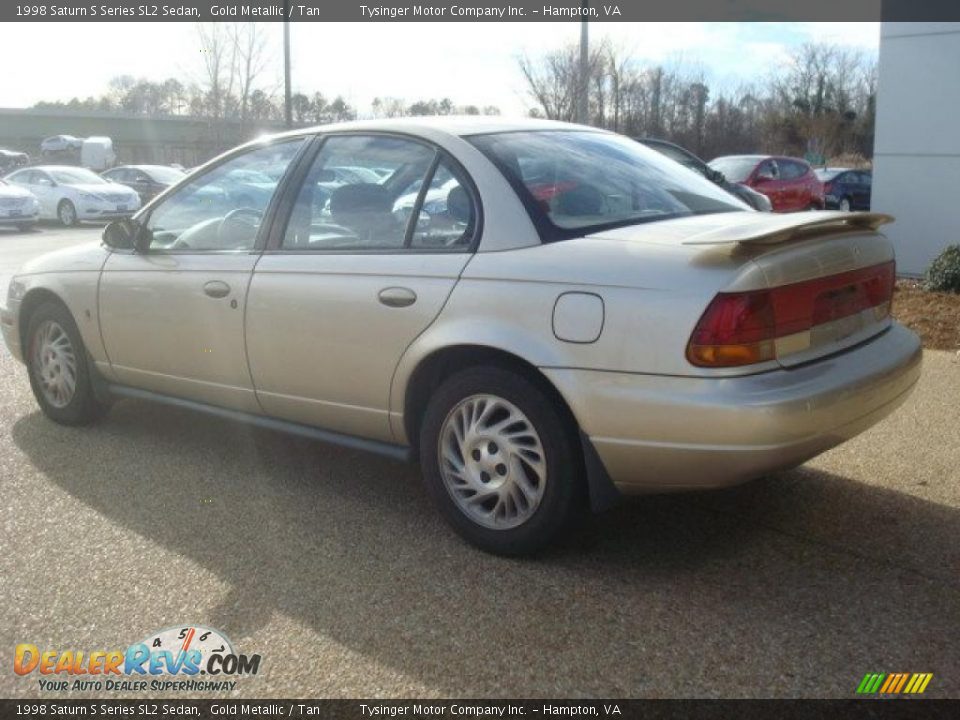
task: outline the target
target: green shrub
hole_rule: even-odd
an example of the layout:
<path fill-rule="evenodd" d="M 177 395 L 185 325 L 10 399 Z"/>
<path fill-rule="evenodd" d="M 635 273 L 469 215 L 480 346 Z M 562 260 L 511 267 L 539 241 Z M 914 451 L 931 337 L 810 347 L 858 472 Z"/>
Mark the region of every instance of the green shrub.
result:
<path fill-rule="evenodd" d="M 929 291 L 960 293 L 960 245 L 951 245 L 946 248 L 931 264 L 927 272 L 924 288 Z"/>

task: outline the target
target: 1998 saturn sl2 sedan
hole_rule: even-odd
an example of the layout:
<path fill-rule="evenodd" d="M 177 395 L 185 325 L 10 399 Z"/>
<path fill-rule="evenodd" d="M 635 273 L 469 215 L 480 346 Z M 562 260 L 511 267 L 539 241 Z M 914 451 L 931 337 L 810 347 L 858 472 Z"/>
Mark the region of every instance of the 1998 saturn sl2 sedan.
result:
<path fill-rule="evenodd" d="M 905 400 L 920 375 L 919 338 L 890 319 L 895 264 L 891 244 L 876 229 L 891 218 L 865 213 L 809 213 L 782 217 L 753 211 L 703 177 L 624 137 L 584 127 L 548 122 L 451 119 L 361 122 L 298 131 L 249 143 L 209 163 L 159 196 L 132 218 L 108 225 L 102 244 L 53 253 L 28 264 L 11 282 L 1 324 L 9 349 L 28 366 L 31 385 L 43 412 L 58 423 L 79 424 L 95 419 L 115 397 L 148 398 L 420 461 L 428 488 L 452 527 L 489 552 L 521 554 L 543 547 L 585 506 L 602 507 L 621 494 L 726 486 L 799 464 L 876 423 Z M 345 180 L 330 169 L 344 166 L 378 168 L 378 180 Z M 254 195 L 232 185 L 252 171 L 262 178 Z"/>

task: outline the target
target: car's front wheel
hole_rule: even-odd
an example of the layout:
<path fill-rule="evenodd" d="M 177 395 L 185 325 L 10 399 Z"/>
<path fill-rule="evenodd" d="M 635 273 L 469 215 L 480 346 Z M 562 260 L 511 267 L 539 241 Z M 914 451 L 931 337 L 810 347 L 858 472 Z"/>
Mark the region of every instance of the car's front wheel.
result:
<path fill-rule="evenodd" d="M 63 226 L 68 227 L 75 225 L 78 221 L 76 208 L 72 202 L 68 200 L 62 200 L 59 204 L 57 210 L 58 219 Z"/>
<path fill-rule="evenodd" d="M 571 421 L 545 389 L 522 375 L 500 367 L 476 367 L 455 374 L 440 386 L 428 404 L 420 437 L 421 462 L 427 486 L 447 521 L 461 536 L 486 551 L 507 555 L 529 554 L 541 548 L 562 531 L 585 505 L 580 455 L 577 437 Z"/>
<path fill-rule="evenodd" d="M 32 390 L 44 414 L 60 424 L 77 425 L 89 423 L 103 414 L 106 408 L 95 396 L 87 355 L 75 322 L 66 307 L 56 302 L 44 302 L 30 316 L 27 331 L 27 362 Z"/>

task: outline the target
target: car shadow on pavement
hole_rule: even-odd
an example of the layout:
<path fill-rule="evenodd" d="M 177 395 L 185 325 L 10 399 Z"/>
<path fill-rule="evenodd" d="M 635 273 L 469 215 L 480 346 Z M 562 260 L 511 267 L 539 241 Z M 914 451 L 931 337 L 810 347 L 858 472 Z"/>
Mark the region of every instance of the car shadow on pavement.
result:
<path fill-rule="evenodd" d="M 449 531 L 428 501 L 415 467 L 162 406 L 124 400 L 96 428 L 63 429 L 34 412 L 16 421 L 12 439 L 45 478 L 107 519 L 212 572 L 229 587 L 215 606 L 201 609 L 202 621 L 241 642 L 279 613 L 443 696 L 503 696 L 848 696 L 867 671 L 935 672 L 939 694 L 960 693 L 956 645 L 960 611 L 960 511 L 806 467 L 728 491 L 642 498 L 595 517 L 542 556 L 522 561 L 493 557 L 470 548 Z M 107 552 L 89 537 L 91 552 Z"/>

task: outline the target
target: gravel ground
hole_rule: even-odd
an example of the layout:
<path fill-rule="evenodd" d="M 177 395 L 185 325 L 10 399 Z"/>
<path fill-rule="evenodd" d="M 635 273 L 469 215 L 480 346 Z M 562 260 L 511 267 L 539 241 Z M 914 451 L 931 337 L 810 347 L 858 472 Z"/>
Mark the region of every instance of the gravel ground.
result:
<path fill-rule="evenodd" d="M 0 489 L 3 536 L 0 572 L 0 643 L 10 664 L 14 644 L 30 641 L 44 648 L 97 650 L 123 647 L 158 629 L 193 622 L 221 629 L 241 652 L 262 654 L 261 674 L 238 681 L 237 697 L 558 696 L 851 697 L 864 672 L 933 672 L 928 697 L 960 697 L 960 469 L 958 436 L 960 367 L 951 353 L 927 351 L 920 388 L 896 414 L 859 438 L 791 472 L 728 491 L 641 499 L 592 519 L 559 546 L 537 560 L 506 560 L 485 555 L 457 540 L 430 506 L 415 468 L 174 409 L 125 400 L 99 425 L 84 429 L 59 428 L 39 415 L 23 370 L 0 348 Z M 0 676 L 0 697 L 40 695 L 36 677 L 17 678 L 8 666 Z"/>

